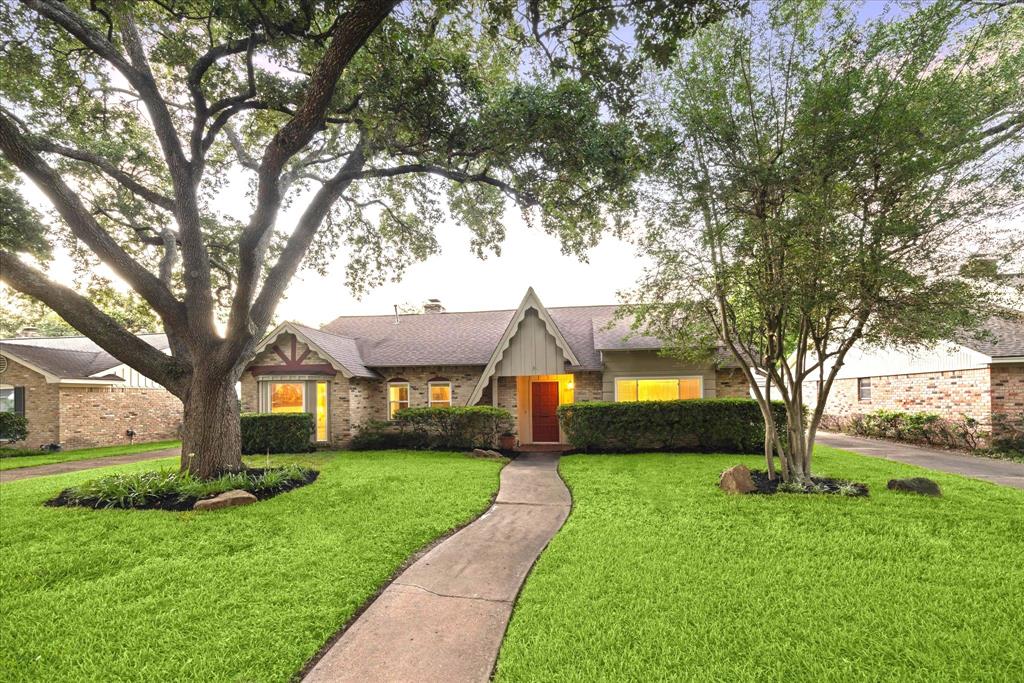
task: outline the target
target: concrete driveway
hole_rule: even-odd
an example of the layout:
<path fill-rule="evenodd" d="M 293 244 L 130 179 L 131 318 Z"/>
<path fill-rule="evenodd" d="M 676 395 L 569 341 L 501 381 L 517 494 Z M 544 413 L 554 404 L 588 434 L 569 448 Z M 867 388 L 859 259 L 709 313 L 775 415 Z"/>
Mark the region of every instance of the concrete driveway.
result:
<path fill-rule="evenodd" d="M 943 472 L 957 474 L 1015 488 L 1024 489 L 1024 463 L 958 454 L 952 452 L 872 439 L 868 439 L 827 432 L 819 432 L 815 443 L 855 452 L 861 454 L 915 465 Z"/>

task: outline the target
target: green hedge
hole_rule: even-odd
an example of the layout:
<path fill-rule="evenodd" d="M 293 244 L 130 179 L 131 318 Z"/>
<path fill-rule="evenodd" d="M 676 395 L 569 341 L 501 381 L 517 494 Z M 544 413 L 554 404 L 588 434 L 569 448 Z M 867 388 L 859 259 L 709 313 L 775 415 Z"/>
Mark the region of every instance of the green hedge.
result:
<path fill-rule="evenodd" d="M 568 442 L 581 451 L 609 451 L 622 452 L 654 450 L 747 453 L 761 453 L 764 447 L 764 424 L 758 404 L 752 399 L 724 398 L 662 401 L 618 402 L 590 402 L 561 405 L 558 409 L 559 418 Z M 772 402 L 776 425 L 783 430 L 786 423 L 784 404 Z"/>
<path fill-rule="evenodd" d="M 242 413 L 241 418 L 241 440 L 243 454 L 282 453 L 298 453 L 312 450 L 312 439 L 314 432 L 314 417 L 308 413 Z"/>
<path fill-rule="evenodd" d="M 506 410 L 490 406 L 454 406 L 430 408 L 408 408 L 398 411 L 393 422 L 372 421 L 362 426 L 354 437 L 350 448 L 357 450 L 379 450 L 392 448 L 451 450 L 494 447 L 500 435 L 511 430 L 514 425 L 513 416 Z"/>

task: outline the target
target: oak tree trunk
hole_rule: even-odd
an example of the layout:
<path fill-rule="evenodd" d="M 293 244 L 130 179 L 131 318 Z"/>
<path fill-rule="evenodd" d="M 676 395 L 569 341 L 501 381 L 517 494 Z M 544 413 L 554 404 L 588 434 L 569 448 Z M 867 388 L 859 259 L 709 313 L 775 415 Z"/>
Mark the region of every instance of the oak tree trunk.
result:
<path fill-rule="evenodd" d="M 240 417 L 240 408 L 235 389 L 235 382 L 229 375 L 213 376 L 205 372 L 198 372 L 193 375 L 193 382 L 185 399 L 183 416 L 181 469 L 201 478 L 212 478 L 227 472 L 236 472 L 244 468 L 241 458 Z"/>

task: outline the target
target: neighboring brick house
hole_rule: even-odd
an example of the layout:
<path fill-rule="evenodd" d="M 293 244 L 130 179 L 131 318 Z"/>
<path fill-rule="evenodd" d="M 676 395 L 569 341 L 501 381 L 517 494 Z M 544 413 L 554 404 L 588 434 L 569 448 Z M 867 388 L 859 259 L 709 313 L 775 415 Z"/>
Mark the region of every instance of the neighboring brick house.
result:
<path fill-rule="evenodd" d="M 952 419 L 967 416 L 978 420 L 997 435 L 1009 431 L 1007 421 L 1024 425 L 1024 316 L 1007 313 L 1007 317 L 991 318 L 985 325 L 985 334 L 939 345 L 932 349 L 912 352 L 897 349 L 887 350 L 856 348 L 851 351 L 838 375 L 826 404 L 826 416 L 842 418 L 882 409 L 912 412 L 933 412 Z"/>
<path fill-rule="evenodd" d="M 20 337 L 0 341 L 0 411 L 12 411 L 25 415 L 28 420 L 29 434 L 27 439 L 12 445 L 29 448 L 59 443 L 64 449 L 121 444 L 133 439 L 137 442 L 176 438 L 181 424 L 182 403 L 159 385 L 118 361 L 85 337 Z M 144 334 L 139 337 L 159 349 L 166 350 L 168 345 L 164 334 Z"/>
<path fill-rule="evenodd" d="M 277 327 L 260 344 L 240 383 L 243 412 L 311 412 L 316 418 L 316 441 L 342 447 L 348 443 L 358 426 L 370 420 L 388 420 L 396 410 L 409 406 L 492 405 L 506 408 L 514 415 L 520 443 L 540 444 L 564 442 L 554 412 L 561 403 L 750 395 L 743 376 L 723 359 L 690 365 L 658 354 L 663 345 L 655 338 L 628 334 L 628 326 L 614 322 L 615 306 L 545 308 L 531 287 L 517 310 L 449 313 L 434 301 L 420 314 L 339 317 L 319 330 L 288 322 Z"/>

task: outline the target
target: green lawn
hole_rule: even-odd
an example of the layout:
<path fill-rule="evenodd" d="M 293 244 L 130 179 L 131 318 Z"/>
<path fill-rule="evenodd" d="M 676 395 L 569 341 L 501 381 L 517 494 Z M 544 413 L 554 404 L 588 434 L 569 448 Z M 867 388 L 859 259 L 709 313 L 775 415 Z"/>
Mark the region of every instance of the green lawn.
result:
<path fill-rule="evenodd" d="M 96 470 L 0 484 L 0 679 L 14 681 L 288 681 L 414 551 L 485 510 L 497 488 L 500 463 L 453 454 L 390 452 L 306 455 L 275 458 L 276 463 L 297 462 L 321 469 L 320 478 L 313 484 L 251 506 L 204 513 L 46 508 L 40 504 L 63 488 L 97 475 Z M 124 471 L 177 466 L 176 458 L 121 466 Z"/>
<path fill-rule="evenodd" d="M 4 449 L 0 449 L 0 470 L 7 470 L 33 466 L 67 462 L 89 459 L 131 454 L 180 447 L 180 441 L 174 440 L 143 443 L 125 444 L 103 447 L 81 449 L 33 455 L 21 455 L 14 457 L 1 457 Z"/>
<path fill-rule="evenodd" d="M 570 518 L 534 567 L 513 614 L 497 667 L 497 681 L 626 681 L 683 680 L 734 681 L 961 680 L 1020 681 L 1024 665 L 1024 492 L 821 447 L 815 462 L 819 473 L 868 482 L 872 495 L 865 499 L 796 495 L 728 497 L 715 488 L 718 472 L 739 460 L 756 467 L 759 458 L 687 455 L 572 456 L 562 459 L 561 472 L 573 493 L 574 505 Z M 926 475 L 940 482 L 946 497 L 933 499 L 886 491 L 887 478 Z"/>

